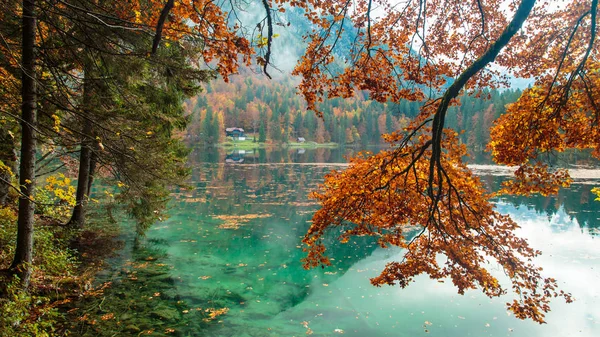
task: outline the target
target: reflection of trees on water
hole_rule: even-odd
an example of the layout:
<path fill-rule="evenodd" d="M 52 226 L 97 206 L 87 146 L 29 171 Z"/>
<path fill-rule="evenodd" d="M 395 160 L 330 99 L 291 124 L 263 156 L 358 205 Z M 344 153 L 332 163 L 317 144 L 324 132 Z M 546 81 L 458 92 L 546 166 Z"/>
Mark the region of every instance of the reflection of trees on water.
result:
<path fill-rule="evenodd" d="M 336 281 L 378 248 L 371 238 L 359 237 L 345 244 L 338 243 L 335 232 L 325 238 L 329 256 L 334 258 L 334 266 L 323 269 L 318 268 L 307 271 L 302 269 L 300 259 L 304 257 L 300 241 L 310 225 L 311 218 L 318 205 L 307 197 L 332 169 L 342 169 L 338 166 L 314 163 L 335 163 L 344 162 L 343 156 L 349 153 L 339 149 L 308 149 L 304 152 L 291 149 L 231 151 L 208 149 L 195 151 L 190 158 L 191 175 L 190 190 L 177 190 L 173 203 L 178 215 L 173 217 L 170 230 L 163 233 L 169 236 L 175 257 L 170 261 L 178 272 L 177 294 L 182 298 L 191 294 L 214 294 L 213 299 L 232 309 L 224 319 L 227 323 L 213 335 L 241 335 L 255 321 L 268 321 L 273 317 L 305 301 L 311 292 Z M 501 203 L 513 205 L 526 215 L 531 215 L 534 211 L 549 217 L 567 214 L 584 228 L 591 229 L 599 225 L 600 203 L 594 201 L 589 186 L 575 185 L 572 189 L 560 191 L 559 195 L 546 198 L 504 197 Z M 497 190 L 505 177 L 483 176 L 482 181 L 492 190 Z M 301 305 L 296 310 L 305 310 L 309 306 Z M 227 158 L 240 163 L 226 163 Z M 311 304 L 310 297 L 304 304 Z"/>
<path fill-rule="evenodd" d="M 521 196 L 503 196 L 500 200 L 508 202 L 516 207 L 525 207 L 529 210 L 533 210 L 538 214 L 544 214 L 550 219 L 562 209 L 569 216 L 571 220 L 576 220 L 581 228 L 589 231 L 593 234 L 598 234 L 597 231 L 600 227 L 600 202 L 594 200 L 595 196 L 591 191 L 593 185 L 574 184 L 568 189 L 561 189 L 558 194 L 546 197 L 538 196 L 527 197 Z M 489 190 L 498 190 L 502 181 L 506 180 L 508 177 L 486 176 L 481 178 Z"/>
<path fill-rule="evenodd" d="M 207 193 L 198 197 L 212 199 L 202 211 L 210 212 L 206 214 L 223 214 L 223 212 L 231 212 L 241 204 L 249 210 L 263 203 L 276 203 L 280 205 L 303 201 L 325 174 L 333 168 L 315 166 L 290 168 L 279 164 L 286 163 L 337 163 L 345 161 L 344 157 L 353 154 L 354 149 L 328 149 L 324 148 L 308 149 L 303 153 L 296 148 L 279 148 L 277 149 L 257 149 L 241 152 L 207 149 L 194 151 L 189 163 L 193 166 L 192 178 L 197 188 L 194 193 Z M 546 197 L 537 196 L 531 197 L 506 196 L 501 199 L 517 207 L 523 206 L 538 213 L 551 217 L 562 209 L 572 219 L 576 220 L 581 228 L 597 230 L 600 226 L 600 202 L 595 202 L 590 185 L 574 185 L 569 189 L 560 190 L 558 195 Z M 567 162 L 577 165 L 589 165 L 592 160 L 586 152 L 572 152 L 560 154 L 548 159 L 556 164 Z M 228 157 L 244 158 L 242 166 L 250 164 L 263 164 L 248 170 L 225 165 L 202 166 L 202 163 L 222 163 Z M 489 176 L 480 177 L 490 191 L 499 190 L 501 182 L 507 177 Z M 297 207 L 282 207 L 287 214 L 282 214 L 283 217 L 292 217 Z M 271 167 L 268 163 L 275 163 Z M 308 215 L 306 221 L 311 220 Z M 206 187 L 210 187 L 208 193 Z"/>
<path fill-rule="evenodd" d="M 294 264 L 293 268 L 301 269 L 300 260 L 305 255 L 300 248 L 301 238 L 308 229 L 312 216 L 317 206 L 316 202 L 308 200 L 307 196 L 311 191 L 315 190 L 325 175 L 335 167 L 324 165 L 294 165 L 314 162 L 334 162 L 343 160 L 344 152 L 330 149 L 310 149 L 301 154 L 295 149 L 281 149 L 275 150 L 255 149 L 257 150 L 229 152 L 221 151 L 217 160 L 211 153 L 195 152 L 190 161 L 192 172 L 191 190 L 180 190 L 175 193 L 178 212 L 201 215 L 216 219 L 220 216 L 270 215 L 266 220 L 255 220 L 235 230 L 229 228 L 232 242 L 217 243 L 229 245 L 233 242 L 238 243 L 244 254 L 255 254 L 265 248 L 264 235 L 273 235 L 273 231 L 290 237 L 279 241 L 277 250 L 285 256 L 285 260 Z M 370 238 L 359 238 L 347 244 L 341 244 L 332 236 L 328 244 L 335 259 L 335 267 L 323 270 L 311 271 L 321 274 L 328 273 L 327 278 L 339 278 L 355 263 L 370 254 L 377 248 Z M 304 273 L 295 272 L 291 281 L 300 284 L 308 284 L 311 279 L 304 279 Z M 226 163 L 225 158 L 239 161 L 243 156 L 243 163 L 236 164 Z M 229 247 L 228 252 L 233 253 L 234 248 Z"/>
<path fill-rule="evenodd" d="M 296 148 L 298 147 L 282 148 L 271 148 L 270 149 L 260 148 L 245 150 L 238 149 L 212 148 L 195 148 L 189 158 L 190 165 L 194 166 L 203 163 L 241 163 L 245 164 L 272 163 L 342 163 L 347 161 L 346 157 L 355 155 L 359 150 L 352 148 Z"/>

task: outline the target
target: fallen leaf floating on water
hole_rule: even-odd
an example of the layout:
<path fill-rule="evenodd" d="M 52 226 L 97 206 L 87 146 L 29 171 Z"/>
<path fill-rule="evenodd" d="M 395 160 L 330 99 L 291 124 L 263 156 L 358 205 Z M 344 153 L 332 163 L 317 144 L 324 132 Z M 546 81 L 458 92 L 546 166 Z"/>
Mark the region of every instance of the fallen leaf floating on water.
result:
<path fill-rule="evenodd" d="M 272 216 L 272 214 L 247 214 L 245 215 L 219 215 L 214 217 L 214 218 L 222 220 L 233 220 L 231 219 L 238 220 L 248 220 L 260 218 L 267 218 Z"/>
<path fill-rule="evenodd" d="M 240 228 L 242 224 L 238 222 L 226 222 L 226 223 L 219 225 L 218 228 L 223 229 L 229 229 L 236 230 Z"/>
<path fill-rule="evenodd" d="M 206 198 L 198 197 L 196 198 L 182 198 L 181 201 L 188 203 L 202 203 L 206 202 Z"/>
<path fill-rule="evenodd" d="M 229 310 L 230 309 L 226 307 L 221 309 L 209 308 L 205 309 L 205 312 L 209 313 L 209 318 L 206 318 L 202 320 L 206 322 L 213 320 L 222 315 L 226 314 Z"/>
<path fill-rule="evenodd" d="M 308 321 L 305 321 L 301 322 L 302 326 L 307 329 L 306 331 L 306 335 L 311 335 L 313 334 L 313 330 L 308 327 L 309 323 Z"/>
<path fill-rule="evenodd" d="M 108 320 L 113 319 L 114 317 L 114 313 L 110 313 L 106 314 L 102 316 L 101 315 L 101 319 L 105 321 Z"/>
<path fill-rule="evenodd" d="M 273 216 L 270 214 L 248 214 L 244 215 L 218 215 L 213 218 L 225 221 L 224 223 L 218 226 L 218 228 L 223 229 L 231 229 L 235 230 L 240 228 L 244 224 L 248 222 L 253 219 L 267 218 Z"/>

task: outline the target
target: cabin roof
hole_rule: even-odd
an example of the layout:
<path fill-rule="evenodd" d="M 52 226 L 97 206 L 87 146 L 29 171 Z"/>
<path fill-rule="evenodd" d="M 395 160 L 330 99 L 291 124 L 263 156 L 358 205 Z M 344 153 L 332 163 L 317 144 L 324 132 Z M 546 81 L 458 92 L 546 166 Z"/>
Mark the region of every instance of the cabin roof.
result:
<path fill-rule="evenodd" d="M 230 128 L 226 128 L 225 131 L 228 132 L 232 132 L 236 131 L 240 132 L 244 132 L 244 129 L 242 128 L 232 127 Z"/>

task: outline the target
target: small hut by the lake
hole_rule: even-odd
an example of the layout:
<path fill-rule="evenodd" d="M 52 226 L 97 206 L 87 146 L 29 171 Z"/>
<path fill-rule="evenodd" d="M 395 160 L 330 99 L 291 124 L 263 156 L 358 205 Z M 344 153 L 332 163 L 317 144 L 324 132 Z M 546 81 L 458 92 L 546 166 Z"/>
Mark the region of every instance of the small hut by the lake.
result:
<path fill-rule="evenodd" d="M 246 136 L 245 137 L 245 132 L 243 128 L 233 127 L 231 128 L 227 128 L 225 129 L 226 135 L 227 137 L 231 137 L 235 139 L 241 140 L 245 140 Z"/>

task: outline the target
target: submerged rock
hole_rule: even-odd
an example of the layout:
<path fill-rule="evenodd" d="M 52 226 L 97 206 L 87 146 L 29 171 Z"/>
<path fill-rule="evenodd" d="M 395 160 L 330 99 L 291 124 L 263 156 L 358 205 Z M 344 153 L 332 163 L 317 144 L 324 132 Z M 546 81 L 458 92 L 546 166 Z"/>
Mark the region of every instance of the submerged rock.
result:
<path fill-rule="evenodd" d="M 233 302 L 237 304 L 246 302 L 247 301 L 243 296 L 236 292 L 228 292 L 223 295 L 224 298 Z"/>
<path fill-rule="evenodd" d="M 125 327 L 125 331 L 133 334 L 134 333 L 138 333 L 142 330 L 135 325 L 131 324 Z"/>
<path fill-rule="evenodd" d="M 169 285 L 174 285 L 176 281 L 175 279 L 167 274 L 163 275 L 160 275 L 149 278 L 148 281 L 149 282 L 163 283 Z"/>
<path fill-rule="evenodd" d="M 164 321 L 176 321 L 180 319 L 181 319 L 181 315 L 179 311 L 176 309 L 171 307 L 163 306 L 159 306 L 150 312 L 150 317 Z"/>

